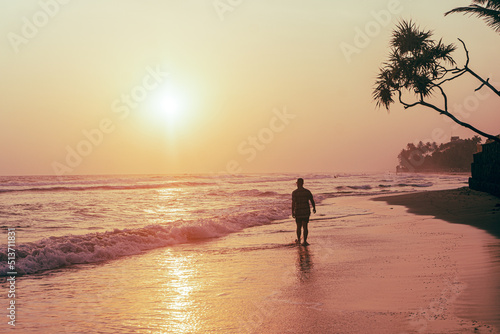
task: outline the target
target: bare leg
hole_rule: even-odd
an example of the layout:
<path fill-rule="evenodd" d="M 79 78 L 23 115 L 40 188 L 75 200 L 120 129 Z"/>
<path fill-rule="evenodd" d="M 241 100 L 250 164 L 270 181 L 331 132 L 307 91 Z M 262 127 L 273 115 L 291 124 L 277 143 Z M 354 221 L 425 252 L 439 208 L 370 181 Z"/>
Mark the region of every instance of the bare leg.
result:
<path fill-rule="evenodd" d="M 308 230 L 308 223 L 303 223 L 304 235 L 304 244 L 307 244 Z"/>
<path fill-rule="evenodd" d="M 297 228 L 296 226 L 296 232 L 297 238 L 296 242 L 299 243 L 300 243 L 301 236 L 302 222 L 298 221 L 296 223 Z"/>

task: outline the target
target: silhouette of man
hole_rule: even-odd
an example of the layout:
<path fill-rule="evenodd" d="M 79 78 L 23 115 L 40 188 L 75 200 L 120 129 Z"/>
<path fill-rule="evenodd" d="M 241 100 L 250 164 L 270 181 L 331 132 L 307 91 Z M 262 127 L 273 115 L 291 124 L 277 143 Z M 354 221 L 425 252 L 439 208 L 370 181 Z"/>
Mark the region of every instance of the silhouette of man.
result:
<path fill-rule="evenodd" d="M 312 205 L 313 209 L 313 213 L 316 213 L 315 204 L 312 193 L 308 190 L 303 187 L 304 181 L 302 178 L 298 178 L 296 184 L 297 182 L 297 189 L 292 192 L 292 217 L 295 218 L 297 227 L 296 231 L 297 237 L 296 243 L 300 243 L 301 237 L 301 231 L 303 228 L 304 243 L 303 241 L 302 245 L 307 246 L 308 229 L 308 225 L 309 219 L 311 212 L 309 202 L 310 201 Z"/>

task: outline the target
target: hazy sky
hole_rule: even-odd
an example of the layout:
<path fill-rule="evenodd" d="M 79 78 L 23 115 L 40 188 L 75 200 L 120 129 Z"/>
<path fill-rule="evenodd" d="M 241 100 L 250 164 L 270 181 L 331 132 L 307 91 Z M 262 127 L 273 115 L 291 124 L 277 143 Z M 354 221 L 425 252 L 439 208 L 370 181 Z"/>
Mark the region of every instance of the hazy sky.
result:
<path fill-rule="evenodd" d="M 465 41 L 470 52 L 470 67 L 500 88 L 500 69 L 497 65 L 500 52 L 500 36 L 479 19 L 456 14 L 444 18 L 443 13 L 455 7 L 469 5 L 470 1 L 448 0 L 433 1 L 243 0 L 0 0 L 0 157 L 0 175 L 32 174 L 256 172 L 315 172 L 394 171 L 400 149 L 414 141 L 448 141 L 451 134 L 469 138 L 475 134 L 469 130 L 455 127 L 434 111 L 423 107 L 406 110 L 395 104 L 390 113 L 376 108 L 371 95 L 379 66 L 387 58 L 390 35 L 399 19 L 411 19 L 434 32 L 447 43 L 457 43 L 457 36 Z M 480 83 L 466 75 L 447 86 L 451 108 L 464 120 L 489 133 L 500 133 L 499 98 L 484 88 L 478 93 L 473 93 Z M 463 62 L 463 50 L 459 47 L 455 57 Z"/>

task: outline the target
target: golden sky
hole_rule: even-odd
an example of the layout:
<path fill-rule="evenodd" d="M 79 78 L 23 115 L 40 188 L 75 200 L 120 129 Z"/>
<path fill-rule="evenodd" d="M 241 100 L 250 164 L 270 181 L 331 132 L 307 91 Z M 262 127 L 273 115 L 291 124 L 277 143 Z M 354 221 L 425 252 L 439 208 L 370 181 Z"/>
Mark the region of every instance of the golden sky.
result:
<path fill-rule="evenodd" d="M 387 58 L 390 35 L 399 19 L 411 19 L 448 43 L 457 43 L 457 37 L 464 40 L 470 52 L 470 67 L 500 88 L 500 70 L 497 65 L 500 48 L 500 36 L 479 19 L 456 14 L 444 18 L 443 13 L 455 7 L 468 5 L 471 1 L 423 1 L 247 0 L 0 0 L 0 133 L 1 175 L 54 174 L 265 172 L 311 172 L 394 171 L 398 153 L 408 142 L 429 141 L 446 142 L 452 134 L 470 139 L 475 133 L 454 126 L 432 110 L 422 107 L 405 110 L 396 103 L 389 112 L 376 108 L 371 96 L 379 66 Z M 485 88 L 475 94 L 479 82 L 466 75 L 446 86 L 450 101 L 450 110 L 486 132 L 500 134 L 499 98 Z M 463 49 L 456 50 L 456 60 L 463 61 Z"/>

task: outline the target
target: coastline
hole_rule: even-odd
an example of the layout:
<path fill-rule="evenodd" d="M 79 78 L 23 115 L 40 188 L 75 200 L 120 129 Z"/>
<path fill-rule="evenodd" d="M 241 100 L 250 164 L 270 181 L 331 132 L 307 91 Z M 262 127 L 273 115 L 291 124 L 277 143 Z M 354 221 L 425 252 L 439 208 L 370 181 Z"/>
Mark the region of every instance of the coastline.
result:
<path fill-rule="evenodd" d="M 425 191 L 407 194 L 402 194 L 391 196 L 382 196 L 374 198 L 375 201 L 384 201 L 391 205 L 401 205 L 408 208 L 408 212 L 420 215 L 431 215 L 438 219 L 444 220 L 454 224 L 464 224 L 476 227 L 485 231 L 500 239 L 500 198 L 488 194 L 483 192 L 472 190 L 467 187 L 462 188 L 447 190 Z"/>

